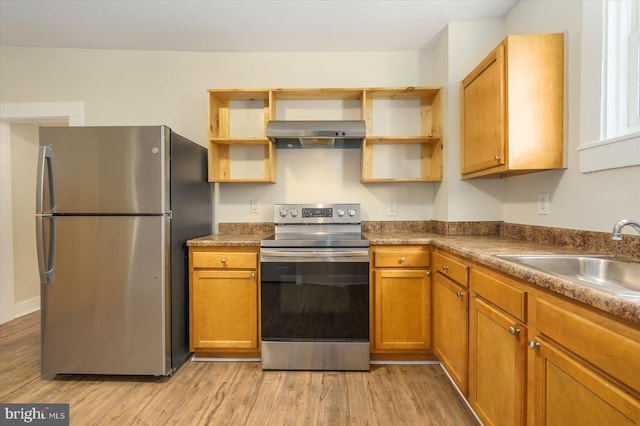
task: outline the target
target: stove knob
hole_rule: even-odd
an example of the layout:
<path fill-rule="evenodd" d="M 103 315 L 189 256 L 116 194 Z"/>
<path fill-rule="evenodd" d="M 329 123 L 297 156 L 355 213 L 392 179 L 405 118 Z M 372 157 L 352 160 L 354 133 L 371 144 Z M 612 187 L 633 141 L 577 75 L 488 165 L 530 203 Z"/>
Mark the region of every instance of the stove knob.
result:
<path fill-rule="evenodd" d="M 283 208 L 282 207 L 279 211 L 279 215 L 282 217 L 286 217 L 287 215 L 287 210 Z"/>
<path fill-rule="evenodd" d="M 339 217 L 343 217 L 345 214 L 345 213 L 343 209 L 339 209 L 337 210 L 337 214 Z"/>
<path fill-rule="evenodd" d="M 292 209 L 290 212 L 290 213 L 292 217 L 296 217 L 298 216 L 298 212 L 297 209 Z"/>
<path fill-rule="evenodd" d="M 355 209 L 349 209 L 348 211 L 348 215 L 351 217 L 355 216 L 356 214 L 356 213 Z"/>

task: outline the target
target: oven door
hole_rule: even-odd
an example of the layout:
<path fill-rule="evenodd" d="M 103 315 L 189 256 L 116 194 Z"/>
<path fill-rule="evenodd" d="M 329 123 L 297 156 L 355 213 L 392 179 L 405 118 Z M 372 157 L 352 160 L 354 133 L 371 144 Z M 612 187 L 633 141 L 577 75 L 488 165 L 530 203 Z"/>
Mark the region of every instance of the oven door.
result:
<path fill-rule="evenodd" d="M 267 249 L 263 248 L 261 252 L 261 328 L 263 341 L 310 341 L 369 342 L 369 259 L 368 248 L 354 248 L 350 249 L 326 248 Z"/>

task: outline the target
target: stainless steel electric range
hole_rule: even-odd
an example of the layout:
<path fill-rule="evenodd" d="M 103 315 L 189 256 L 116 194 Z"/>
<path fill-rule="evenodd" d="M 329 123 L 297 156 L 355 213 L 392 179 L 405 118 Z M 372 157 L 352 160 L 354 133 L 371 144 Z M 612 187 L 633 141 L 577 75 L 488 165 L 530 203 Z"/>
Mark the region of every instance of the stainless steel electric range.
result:
<path fill-rule="evenodd" d="M 274 207 L 275 235 L 261 241 L 261 300 L 262 368 L 281 370 L 369 370 L 369 243 L 361 234 L 360 204 L 281 204 Z"/>

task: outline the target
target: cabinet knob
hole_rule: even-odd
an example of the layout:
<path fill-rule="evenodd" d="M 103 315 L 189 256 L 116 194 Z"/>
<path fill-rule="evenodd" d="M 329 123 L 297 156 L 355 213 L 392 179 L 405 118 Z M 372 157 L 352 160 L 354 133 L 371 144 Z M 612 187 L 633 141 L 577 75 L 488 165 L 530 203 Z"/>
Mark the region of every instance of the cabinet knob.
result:
<path fill-rule="evenodd" d="M 502 158 L 498 155 L 495 155 L 494 157 L 495 161 L 500 161 L 501 159 Z"/>
<path fill-rule="evenodd" d="M 464 295 L 464 293 L 460 291 L 457 291 L 456 294 L 456 296 L 462 298 Z"/>
<path fill-rule="evenodd" d="M 255 272 L 251 272 L 251 277 L 254 278 L 256 277 L 256 273 Z"/>
<path fill-rule="evenodd" d="M 426 271 L 426 276 L 431 276 L 431 271 Z"/>
<path fill-rule="evenodd" d="M 511 326 L 508 330 L 510 334 L 515 336 L 516 335 L 520 333 L 520 329 L 515 327 Z"/>
<path fill-rule="evenodd" d="M 406 258 L 405 257 L 401 257 L 399 260 L 400 263 L 404 263 L 406 262 Z"/>
<path fill-rule="evenodd" d="M 445 271 L 448 271 L 449 267 L 446 265 L 442 265 L 442 269 Z"/>
<path fill-rule="evenodd" d="M 223 264 L 226 264 L 226 260 L 227 259 L 223 258 L 219 261 Z"/>
<path fill-rule="evenodd" d="M 529 348 L 534 350 L 540 347 L 541 345 L 540 343 L 535 341 L 536 340 L 529 340 L 528 343 Z"/>

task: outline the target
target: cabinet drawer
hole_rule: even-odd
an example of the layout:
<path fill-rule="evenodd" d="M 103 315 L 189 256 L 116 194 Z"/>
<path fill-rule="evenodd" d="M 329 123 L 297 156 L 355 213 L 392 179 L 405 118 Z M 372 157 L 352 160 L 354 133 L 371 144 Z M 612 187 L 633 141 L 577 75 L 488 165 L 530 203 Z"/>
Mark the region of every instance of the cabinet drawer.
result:
<path fill-rule="evenodd" d="M 428 267 L 430 264 L 430 254 L 428 251 L 414 250 L 376 250 L 374 253 L 374 267 L 402 267 L 406 268 L 411 267 Z"/>
<path fill-rule="evenodd" d="M 462 263 L 444 255 L 441 253 L 434 253 L 434 262 L 433 269 L 452 279 L 457 282 L 466 287 L 468 286 L 468 267 Z"/>
<path fill-rule="evenodd" d="M 495 278 L 475 270 L 471 270 L 470 284 L 471 290 L 521 321 L 526 321 L 525 315 L 526 303 L 526 292 L 511 286 Z"/>
<path fill-rule="evenodd" d="M 635 391 L 640 391 L 640 355 L 640 342 L 614 331 L 608 322 L 597 323 L 562 308 L 550 301 L 538 299 L 535 304 L 536 326 L 538 333 L 548 337 L 610 375 L 632 387 Z"/>
<path fill-rule="evenodd" d="M 194 251 L 191 253 L 192 257 L 192 264 L 194 268 L 221 269 L 236 269 L 240 268 L 245 269 L 257 269 L 257 253 L 243 252 L 202 251 Z"/>

